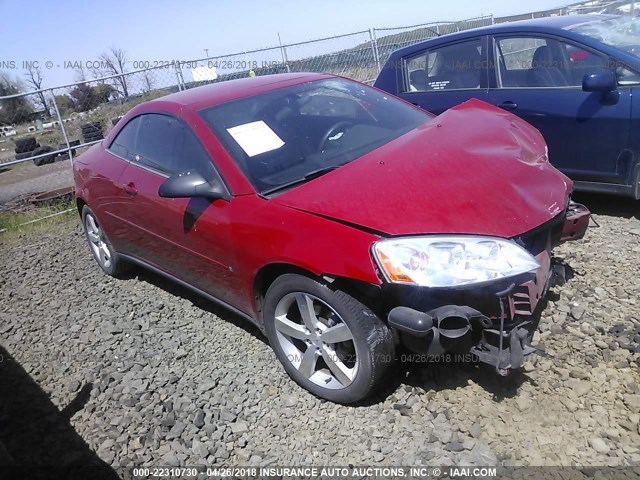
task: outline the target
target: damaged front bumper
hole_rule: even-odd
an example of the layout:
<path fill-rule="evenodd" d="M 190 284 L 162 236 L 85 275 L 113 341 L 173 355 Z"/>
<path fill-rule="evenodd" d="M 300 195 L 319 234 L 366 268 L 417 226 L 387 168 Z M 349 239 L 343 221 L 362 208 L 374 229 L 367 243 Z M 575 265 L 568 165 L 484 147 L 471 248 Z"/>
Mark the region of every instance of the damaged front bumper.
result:
<path fill-rule="evenodd" d="M 544 225 L 515 239 L 537 259 L 540 265 L 539 270 L 509 279 L 504 279 L 480 286 L 440 289 L 402 285 L 386 285 L 387 295 L 396 306 L 390 309 L 388 317 L 389 325 L 398 332 L 402 343 L 411 351 L 432 356 L 448 353 L 471 353 L 477 360 L 494 366 L 499 375 L 506 375 L 509 370 L 522 367 L 525 357 L 541 349 L 532 345 L 533 336 L 538 326 L 542 301 L 549 287 L 565 282 L 564 265 L 552 258 L 551 253 L 553 247 L 563 242 L 583 238 L 588 226 L 590 213 L 586 207 L 571 202 L 563 215 Z"/>

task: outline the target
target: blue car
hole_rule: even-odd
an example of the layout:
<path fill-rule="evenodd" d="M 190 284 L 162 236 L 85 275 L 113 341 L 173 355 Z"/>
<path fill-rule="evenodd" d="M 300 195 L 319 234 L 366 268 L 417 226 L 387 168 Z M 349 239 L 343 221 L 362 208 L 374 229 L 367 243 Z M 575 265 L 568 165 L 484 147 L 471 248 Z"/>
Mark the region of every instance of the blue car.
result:
<path fill-rule="evenodd" d="M 393 52 L 375 82 L 375 86 L 437 114 L 472 97 L 480 99 L 518 115 L 539 129 L 547 141 L 550 161 L 575 181 L 575 189 L 627 195 L 640 200 L 640 52 L 640 19 L 610 15 L 572 15 L 499 24 L 434 38 Z"/>

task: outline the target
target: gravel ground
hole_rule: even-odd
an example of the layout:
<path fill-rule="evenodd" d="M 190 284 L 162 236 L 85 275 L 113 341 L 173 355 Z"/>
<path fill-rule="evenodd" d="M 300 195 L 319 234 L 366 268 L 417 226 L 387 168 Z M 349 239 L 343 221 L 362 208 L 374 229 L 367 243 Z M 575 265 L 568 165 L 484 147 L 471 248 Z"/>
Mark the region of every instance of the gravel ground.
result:
<path fill-rule="evenodd" d="M 589 228 L 587 239 L 564 245 L 555 252 L 575 270 L 571 281 L 550 293 L 536 340 L 546 348 L 547 355 L 527 361 L 524 372 L 501 380 L 488 368 L 467 364 L 403 364 L 385 390 L 365 404 L 353 408 L 324 402 L 302 390 L 288 378 L 260 333 L 245 321 L 149 273 L 138 270 L 122 281 L 104 276 L 94 264 L 75 216 L 53 226 L 0 238 L 0 355 L 0 385 L 10 386 L 0 390 L 0 458 L 20 464 L 199 465 L 368 465 L 640 465 L 640 322 L 637 273 L 640 269 L 640 208 L 637 203 L 591 196 L 599 228 Z"/>

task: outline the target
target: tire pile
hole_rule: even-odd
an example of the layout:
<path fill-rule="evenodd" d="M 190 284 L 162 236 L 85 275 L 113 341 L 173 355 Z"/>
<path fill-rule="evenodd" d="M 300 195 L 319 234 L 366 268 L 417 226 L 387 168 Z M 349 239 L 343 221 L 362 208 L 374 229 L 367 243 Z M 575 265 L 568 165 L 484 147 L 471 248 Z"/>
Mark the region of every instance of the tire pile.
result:
<path fill-rule="evenodd" d="M 85 143 L 95 142 L 104 138 L 103 133 L 102 126 L 100 122 L 92 122 L 81 125 L 81 130 L 84 142 Z"/>
<path fill-rule="evenodd" d="M 52 163 L 57 160 L 60 161 L 69 159 L 69 153 L 67 152 L 61 154 L 51 153 L 49 156 L 44 154 L 67 148 L 67 143 L 60 144 L 57 149 L 49 145 L 40 145 L 35 138 L 30 136 L 25 138 L 15 140 L 15 160 L 21 160 L 33 157 L 40 157 L 33 159 L 34 165 L 40 166 Z M 74 147 L 80 145 L 80 140 L 69 141 L 69 146 Z M 74 157 L 76 154 L 76 150 L 72 148 L 71 153 Z"/>
<path fill-rule="evenodd" d="M 54 151 L 53 147 L 46 145 L 40 146 L 34 136 L 15 140 L 16 148 L 15 146 L 16 160 L 21 160 L 32 157 L 37 157 L 48 153 Z M 52 154 L 33 159 L 35 166 L 39 166 L 55 162 L 56 154 Z"/>
<path fill-rule="evenodd" d="M 58 154 L 53 153 L 46 155 L 48 153 L 68 148 L 66 143 L 60 144 L 57 149 L 48 145 L 40 145 L 34 136 L 27 137 L 15 140 L 15 160 L 22 160 L 34 157 L 33 161 L 36 166 L 41 166 L 55 162 L 69 159 L 69 152 Z M 104 139 L 103 128 L 100 122 L 89 122 L 81 125 L 81 130 L 83 141 L 82 143 L 91 143 Z M 69 142 L 70 147 L 74 147 L 80 145 L 80 140 L 74 140 Z M 113 119 L 112 122 L 115 126 L 120 117 Z M 76 155 L 76 150 L 72 148 L 71 152 L 72 157 Z"/>
<path fill-rule="evenodd" d="M 36 137 L 28 137 L 24 138 L 15 140 L 15 145 L 16 160 L 20 160 L 28 158 L 35 155 L 33 152 L 38 148 L 40 148 L 40 146 L 35 138 Z"/>
<path fill-rule="evenodd" d="M 59 158 L 57 159 L 58 161 L 67 160 L 69 159 L 69 152 L 65 152 L 60 154 Z M 69 141 L 69 146 L 74 147 L 80 145 L 80 140 L 72 140 L 74 141 Z M 58 149 L 66 149 L 67 145 L 64 143 L 59 145 Z M 71 154 L 74 158 L 76 155 L 76 150 L 77 149 L 73 148 L 71 150 Z"/>

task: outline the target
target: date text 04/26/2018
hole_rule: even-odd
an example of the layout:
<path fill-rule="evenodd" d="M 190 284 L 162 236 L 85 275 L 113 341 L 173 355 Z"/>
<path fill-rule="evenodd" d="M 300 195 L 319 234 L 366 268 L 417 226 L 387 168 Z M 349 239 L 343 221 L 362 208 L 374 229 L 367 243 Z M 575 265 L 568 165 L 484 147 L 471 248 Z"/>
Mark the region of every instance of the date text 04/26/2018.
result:
<path fill-rule="evenodd" d="M 278 60 L 259 61 L 237 60 L 223 60 L 209 59 L 211 60 L 197 61 L 161 60 L 133 60 L 132 65 L 135 70 L 166 68 L 174 68 L 178 67 L 187 69 L 202 68 L 202 67 L 219 70 L 253 70 L 267 68 L 278 68 L 284 66 L 283 62 Z"/>

